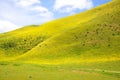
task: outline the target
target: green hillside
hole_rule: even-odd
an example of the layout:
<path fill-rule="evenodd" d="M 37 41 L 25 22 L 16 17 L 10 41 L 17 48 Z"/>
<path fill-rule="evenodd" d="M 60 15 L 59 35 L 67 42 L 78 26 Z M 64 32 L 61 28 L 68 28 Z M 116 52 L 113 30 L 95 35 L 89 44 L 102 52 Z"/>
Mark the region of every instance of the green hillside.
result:
<path fill-rule="evenodd" d="M 110 61 L 115 61 L 120 60 L 120 42 L 119 44 L 120 38 L 120 9 L 119 11 L 120 4 L 119 6 L 120 2 L 119 0 L 116 0 L 109 3 L 96 8 L 82 13 L 55 21 L 49 23 L 48 24 L 50 25 L 49 28 L 53 25 L 55 30 L 55 28 L 57 24 L 58 23 L 61 28 L 65 29 L 65 31 L 61 31 L 49 38 L 41 43 L 40 43 L 32 49 L 23 55 L 18 58 L 18 60 L 23 60 L 27 62 L 47 63 L 59 64 L 64 63 L 73 63 L 88 62 L 92 62 L 103 61 L 101 62 Z M 64 25 L 61 24 L 65 23 L 64 24 Z M 56 22 L 56 24 L 54 23 L 55 22 Z M 67 30 L 66 28 L 67 26 Z"/>
<path fill-rule="evenodd" d="M 89 21 L 96 17 L 98 15 L 102 13 L 101 11 L 94 9 L 96 10 L 92 10 L 90 11 L 84 12 L 80 14 L 75 15 L 68 17 L 56 20 L 46 23 L 42 25 L 36 25 L 26 26 L 20 29 L 10 32 L 2 34 L 0 34 L 0 54 L 2 57 L 3 59 L 3 56 L 8 57 L 14 56 L 18 56 L 23 54 L 27 52 L 36 46 L 40 43 L 44 41 L 53 36 L 55 36 L 60 33 L 65 32 L 78 26 L 81 24 Z M 95 11 L 95 13 L 92 12 Z"/>
<path fill-rule="evenodd" d="M 35 62 L 40 63 L 38 62 L 45 63 L 64 63 L 71 63 L 71 61 L 76 63 L 88 61 L 88 62 L 101 61 L 115 61 L 120 59 L 120 45 L 119 47 L 120 43 L 119 44 L 120 38 L 120 10 L 119 11 L 120 4 L 119 6 L 120 2 L 119 0 L 114 0 L 111 2 L 106 4 L 88 11 L 78 14 L 64 18 L 56 20 L 46 23 L 42 25 L 35 25 L 27 26 L 17 30 L 11 32 L 5 33 L 0 35 L 0 56 L 1 60 L 6 59 L 13 58 L 18 56 L 17 60 L 23 60 L 29 62 Z"/>

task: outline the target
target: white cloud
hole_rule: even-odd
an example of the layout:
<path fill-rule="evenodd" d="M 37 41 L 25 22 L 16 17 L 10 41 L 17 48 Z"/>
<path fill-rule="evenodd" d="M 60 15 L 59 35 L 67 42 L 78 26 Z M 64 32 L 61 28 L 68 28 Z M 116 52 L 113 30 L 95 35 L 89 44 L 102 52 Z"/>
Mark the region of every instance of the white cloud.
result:
<path fill-rule="evenodd" d="M 48 9 L 42 6 L 41 6 L 40 2 L 41 4 L 40 0 L 16 0 L 13 2 L 17 5 L 15 6 L 18 6 L 23 9 L 26 10 L 32 11 L 33 13 L 33 11 L 41 13 L 45 13 L 48 12 Z"/>
<path fill-rule="evenodd" d="M 0 3 L 0 33 L 9 31 L 19 28 L 19 26 L 31 25 L 36 24 L 41 24 L 54 19 L 53 14 L 52 12 L 47 9 L 47 7 L 42 6 L 41 0 L 1 0 Z"/>
<path fill-rule="evenodd" d="M 30 9 L 32 11 L 38 12 L 38 16 L 47 17 L 52 17 L 53 15 L 53 13 L 51 12 L 46 8 L 42 6 L 35 6 Z"/>
<path fill-rule="evenodd" d="M 47 7 L 41 6 L 41 4 L 40 0 L 19 0 L 15 1 L 15 4 L 28 12 L 29 15 L 30 13 L 34 14 L 34 16 L 38 17 L 47 18 L 51 20 L 53 17 L 53 13 L 46 8 Z M 33 16 L 32 14 L 31 17 Z M 43 18 L 43 20 L 44 20 L 44 19 Z"/>
<path fill-rule="evenodd" d="M 36 6 L 32 8 L 31 9 L 31 10 L 35 10 L 41 12 L 41 13 L 48 12 L 48 9 L 44 7 L 40 6 Z"/>
<path fill-rule="evenodd" d="M 13 0 L 12 2 L 12 0 L 8 2 L 7 0 L 2 0 L 4 1 L 0 2 L 0 17 L 2 20 L 6 20 L 11 22 L 17 25 L 18 26 L 32 25 L 35 24 L 41 24 L 43 23 L 54 19 L 53 14 L 53 13 L 46 8 L 47 7 L 42 6 L 40 2 L 38 2 L 38 4 L 36 0 L 35 0 L 36 2 L 37 4 L 33 3 L 35 5 L 31 5 L 24 7 L 23 8 L 20 4 L 19 6 L 17 1 L 21 1 L 19 0 Z"/>
<path fill-rule="evenodd" d="M 5 32 L 6 32 L 17 29 L 18 27 L 19 29 L 19 27 L 12 23 L 8 21 L 4 20 L 0 20 L 0 33 Z"/>
<path fill-rule="evenodd" d="M 71 12 L 77 9 L 83 10 L 84 9 L 89 9 L 93 7 L 93 3 L 92 0 L 56 0 L 55 3 L 54 8 L 56 11 L 63 12 Z"/>
<path fill-rule="evenodd" d="M 40 2 L 40 0 L 15 0 L 15 2 L 19 5 L 23 7 L 27 7 L 35 4 L 39 4 Z"/>

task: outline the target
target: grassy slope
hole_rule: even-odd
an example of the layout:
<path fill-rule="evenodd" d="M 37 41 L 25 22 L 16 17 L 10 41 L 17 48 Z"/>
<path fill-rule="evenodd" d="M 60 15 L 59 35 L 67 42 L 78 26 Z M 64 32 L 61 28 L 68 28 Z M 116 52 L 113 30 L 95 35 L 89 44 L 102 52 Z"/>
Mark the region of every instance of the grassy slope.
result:
<path fill-rule="evenodd" d="M 77 24 L 74 28 L 71 29 L 53 36 L 47 40 L 46 40 L 38 45 L 28 52 L 20 57 L 19 58 L 19 59 L 27 61 L 42 63 L 52 63 L 56 64 L 65 63 L 75 63 L 84 62 L 88 61 L 86 62 L 107 61 L 113 61 L 120 60 L 120 48 L 119 44 L 120 46 L 119 40 L 120 42 L 120 11 L 119 9 L 120 5 L 120 1 L 118 0 L 116 0 L 112 2 L 102 6 L 86 12 L 79 15 L 80 14 L 70 17 L 67 18 L 69 19 L 68 21 L 70 24 L 69 20 L 74 20 L 76 21 L 74 22 L 72 22 L 70 26 L 74 26 L 74 24 Z M 78 22 L 85 19 L 83 18 L 87 16 L 89 17 L 93 14 L 95 15 L 94 18 L 83 23 L 80 22 Z M 63 19 L 63 23 L 65 19 Z M 60 24 L 61 22 L 60 20 L 60 22 L 58 21 Z M 76 19 L 78 21 L 77 23 Z"/>
<path fill-rule="evenodd" d="M 2 34 L 0 34 L 0 55 L 2 59 L 4 57 L 2 56 L 10 57 L 18 55 L 18 56 L 25 53 L 30 50 L 37 45 L 37 44 L 42 42 L 51 37 L 66 31 L 76 27 L 80 24 L 81 24 L 90 20 L 94 18 L 98 15 L 102 13 L 98 10 L 92 10 L 90 11 L 84 12 L 80 14 L 75 15 L 61 19 L 52 21 L 53 22 L 49 22 L 45 24 L 37 26 L 38 25 L 33 25 L 22 28 L 14 31 Z M 94 12 L 96 13 L 93 13 Z"/>

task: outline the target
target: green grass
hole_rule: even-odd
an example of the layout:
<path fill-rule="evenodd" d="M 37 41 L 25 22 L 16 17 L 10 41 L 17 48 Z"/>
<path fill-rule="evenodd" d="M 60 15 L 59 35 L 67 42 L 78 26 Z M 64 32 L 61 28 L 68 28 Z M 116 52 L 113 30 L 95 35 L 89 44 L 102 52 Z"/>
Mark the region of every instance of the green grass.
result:
<path fill-rule="evenodd" d="M 107 66 L 106 64 L 111 64 L 111 63 L 108 62 L 108 63 L 104 63 L 104 64 L 102 64 L 102 65 L 98 63 L 97 64 L 79 64 L 79 65 L 78 64 L 73 66 L 73 65 L 36 65 L 36 64 L 11 63 L 11 62 L 8 62 L 6 63 L 6 62 L 2 62 L 0 63 L 0 74 L 1 76 L 0 76 L 0 80 L 21 80 L 22 79 L 22 80 L 119 80 L 120 79 L 120 70 L 119 73 L 111 72 L 110 71 L 109 72 L 104 68 L 105 66 L 103 67 L 103 65 L 106 65 L 106 67 L 110 67 L 110 66 Z M 115 66 L 117 69 L 119 66 L 116 66 L 116 64 L 118 64 L 117 62 L 112 62 L 112 65 L 114 63 L 114 65 L 112 66 L 111 67 Z M 95 67 L 94 65 L 98 65 L 98 67 L 95 68 L 90 68 L 90 65 L 91 67 Z M 6 65 L 3 65 L 3 64 L 6 64 Z M 100 67 L 99 65 L 101 65 Z M 102 66 L 102 68 L 100 68 Z M 98 70 L 100 68 L 100 70 Z M 115 69 L 114 71 L 116 71 Z M 88 65 L 88 66 L 87 65 Z"/>

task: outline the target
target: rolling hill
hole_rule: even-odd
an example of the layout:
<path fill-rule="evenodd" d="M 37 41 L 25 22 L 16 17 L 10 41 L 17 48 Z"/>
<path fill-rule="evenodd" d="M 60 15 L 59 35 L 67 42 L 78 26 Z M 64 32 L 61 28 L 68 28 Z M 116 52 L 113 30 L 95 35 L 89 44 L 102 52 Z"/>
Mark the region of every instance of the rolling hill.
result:
<path fill-rule="evenodd" d="M 120 0 L 112 0 L 112 1 L 106 4 L 104 4 L 93 9 L 77 14 L 63 18 L 51 21 L 41 25 L 31 25 L 9 32 L 1 34 L 0 35 L 0 80 L 55 80 L 120 80 Z"/>
<path fill-rule="evenodd" d="M 0 54 L 1 60 L 3 59 L 7 59 L 17 57 L 15 60 L 20 60 L 27 62 L 48 63 L 73 63 L 85 62 L 108 61 L 116 61 L 120 60 L 120 42 L 119 44 L 120 38 L 120 9 L 119 11 L 120 5 L 119 6 L 120 2 L 119 0 L 114 0 L 111 2 L 106 4 L 87 11 L 85 12 L 64 18 L 63 18 L 46 23 L 42 25 L 35 25 L 27 26 L 17 30 L 6 33 L 0 35 Z"/>
<path fill-rule="evenodd" d="M 77 27 L 78 25 L 88 21 L 92 19 L 99 14 L 100 14 L 100 12 L 96 10 L 95 9 L 96 13 L 93 14 L 92 11 L 84 12 L 80 14 L 75 15 L 68 17 L 56 20 L 46 23 L 42 25 L 36 25 L 26 26 L 20 29 L 6 33 L 2 34 L 0 34 L 0 49 L 1 53 L 0 55 L 3 55 L 7 57 L 16 56 L 18 56 L 24 54 L 36 46 L 40 43 L 46 40 L 51 37 L 71 29 Z M 78 18 L 75 17 L 77 16 Z M 8 49 L 5 49 L 6 48 Z"/>
<path fill-rule="evenodd" d="M 64 29 L 67 31 L 61 32 L 57 33 L 59 34 L 54 35 L 41 43 L 40 43 L 32 49 L 18 58 L 18 59 L 32 62 L 42 63 L 52 63 L 56 64 L 66 63 L 74 63 L 87 62 L 91 62 L 104 61 L 102 62 L 109 61 L 115 61 L 120 60 L 120 42 L 119 44 L 120 38 L 120 10 L 118 10 L 120 6 L 120 1 L 116 0 L 109 3 L 96 8 L 76 15 L 65 18 L 62 19 L 62 23 L 59 19 L 58 22 L 62 24 L 65 23 L 66 25 L 69 29 Z M 55 26 L 54 23 L 53 26 Z"/>

